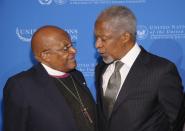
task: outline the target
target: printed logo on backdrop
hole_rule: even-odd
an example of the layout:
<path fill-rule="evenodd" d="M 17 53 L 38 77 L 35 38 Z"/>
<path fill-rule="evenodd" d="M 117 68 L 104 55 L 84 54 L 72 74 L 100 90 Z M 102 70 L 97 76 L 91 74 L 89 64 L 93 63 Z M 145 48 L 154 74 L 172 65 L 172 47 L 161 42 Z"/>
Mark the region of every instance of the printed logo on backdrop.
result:
<path fill-rule="evenodd" d="M 84 76 L 87 77 L 94 77 L 94 71 L 96 64 L 94 63 L 80 63 L 78 64 L 77 65 L 77 69 L 82 72 L 83 72 Z"/>
<path fill-rule="evenodd" d="M 147 38 L 148 34 L 148 31 L 147 27 L 143 25 L 139 25 L 137 28 L 137 36 L 138 40 L 142 40 Z"/>
<path fill-rule="evenodd" d="M 147 25 L 143 26 L 145 25 L 139 25 L 138 28 L 137 32 L 137 36 L 138 40 L 143 40 L 148 38 L 151 39 L 185 39 L 185 25 L 151 25 L 145 26 Z"/>
<path fill-rule="evenodd" d="M 23 42 L 30 42 L 33 34 L 36 30 L 37 29 L 29 28 L 21 28 L 17 27 L 16 30 L 16 34 L 19 39 Z"/>
<path fill-rule="evenodd" d="M 118 4 L 133 3 L 133 4 L 140 3 L 146 3 L 146 0 L 38 0 L 41 5 L 49 5 L 53 3 L 57 4 L 58 5 L 63 5 L 67 3 L 72 4 L 76 4 L 74 5 L 78 4 L 80 5 L 83 4 Z"/>
<path fill-rule="evenodd" d="M 67 0 L 38 0 L 41 5 L 52 5 L 50 4 L 54 3 L 58 5 L 62 5 L 67 3 Z"/>
<path fill-rule="evenodd" d="M 38 0 L 41 5 L 50 5 L 52 2 L 52 0 Z"/>

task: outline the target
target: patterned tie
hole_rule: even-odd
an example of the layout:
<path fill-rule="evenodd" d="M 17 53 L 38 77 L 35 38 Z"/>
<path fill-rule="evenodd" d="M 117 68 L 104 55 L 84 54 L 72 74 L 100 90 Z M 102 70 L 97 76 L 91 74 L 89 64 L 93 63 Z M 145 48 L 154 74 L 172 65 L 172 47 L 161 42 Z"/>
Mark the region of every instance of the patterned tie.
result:
<path fill-rule="evenodd" d="M 114 71 L 109 80 L 108 85 L 103 98 L 104 108 L 105 114 L 107 117 L 108 118 L 109 118 L 112 112 L 113 107 L 116 99 L 117 94 L 119 90 L 121 82 L 121 76 L 119 70 L 120 72 L 120 68 L 124 65 L 123 64 L 121 61 L 117 61 L 115 65 L 115 67 Z"/>

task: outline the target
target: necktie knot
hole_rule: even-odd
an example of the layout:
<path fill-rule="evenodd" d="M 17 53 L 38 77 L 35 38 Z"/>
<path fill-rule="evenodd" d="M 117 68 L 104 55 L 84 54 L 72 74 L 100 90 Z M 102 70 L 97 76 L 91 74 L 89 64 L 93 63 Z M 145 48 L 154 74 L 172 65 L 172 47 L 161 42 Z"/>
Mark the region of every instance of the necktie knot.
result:
<path fill-rule="evenodd" d="M 124 65 L 123 64 L 121 61 L 117 61 L 115 64 L 115 72 L 119 72 L 120 68 Z"/>

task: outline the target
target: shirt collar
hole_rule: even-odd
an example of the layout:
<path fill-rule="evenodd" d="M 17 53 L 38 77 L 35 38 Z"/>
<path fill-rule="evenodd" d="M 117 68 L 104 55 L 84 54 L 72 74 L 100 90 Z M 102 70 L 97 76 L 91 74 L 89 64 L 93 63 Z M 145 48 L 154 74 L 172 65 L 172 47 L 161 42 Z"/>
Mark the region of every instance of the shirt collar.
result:
<path fill-rule="evenodd" d="M 135 44 L 129 52 L 123 57 L 122 57 L 120 61 L 121 61 L 129 67 L 131 67 L 139 54 L 141 50 L 141 49 L 137 43 L 135 43 Z"/>
<path fill-rule="evenodd" d="M 62 72 L 54 69 L 42 63 L 41 63 L 49 75 L 54 76 L 61 76 L 67 74 L 64 72 Z"/>

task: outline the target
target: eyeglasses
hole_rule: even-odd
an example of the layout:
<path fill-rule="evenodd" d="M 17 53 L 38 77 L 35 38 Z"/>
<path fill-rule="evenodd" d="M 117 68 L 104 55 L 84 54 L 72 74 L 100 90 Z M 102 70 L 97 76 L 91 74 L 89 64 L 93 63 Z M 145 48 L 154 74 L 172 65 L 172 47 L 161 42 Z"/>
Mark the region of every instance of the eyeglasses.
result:
<path fill-rule="evenodd" d="M 71 45 L 68 44 L 64 45 L 64 47 L 57 49 L 47 49 L 41 52 L 45 53 L 52 52 L 63 53 L 61 52 L 65 53 L 68 53 L 70 49 L 70 48 L 74 48 L 73 44 L 69 44 Z"/>

